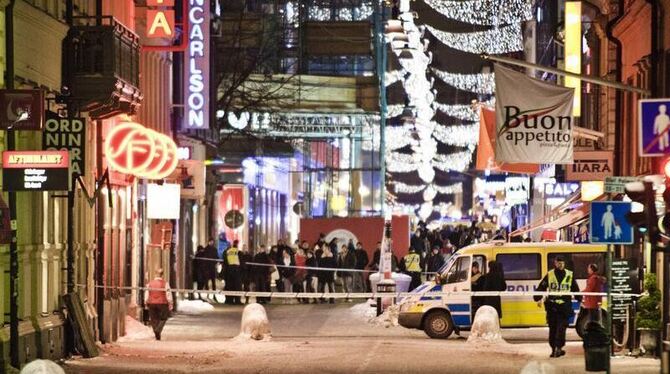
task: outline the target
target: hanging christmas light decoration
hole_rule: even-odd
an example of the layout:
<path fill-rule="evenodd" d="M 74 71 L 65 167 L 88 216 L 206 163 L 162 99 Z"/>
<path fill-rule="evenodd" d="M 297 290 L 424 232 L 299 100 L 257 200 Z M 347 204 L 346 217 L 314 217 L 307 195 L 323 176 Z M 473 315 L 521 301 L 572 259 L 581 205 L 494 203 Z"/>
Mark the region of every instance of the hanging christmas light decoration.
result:
<path fill-rule="evenodd" d="M 449 194 L 462 193 L 463 191 L 463 184 L 461 183 L 457 183 L 450 185 L 446 186 L 442 186 L 434 185 L 434 187 L 438 193 L 443 194 Z"/>
<path fill-rule="evenodd" d="M 442 143 L 447 145 L 460 146 L 477 145 L 479 138 L 479 122 L 471 125 L 451 125 L 447 126 L 439 125 L 435 126 L 433 132 L 433 137 Z"/>
<path fill-rule="evenodd" d="M 533 0 L 474 0 L 464 1 L 424 0 L 425 3 L 441 14 L 448 18 L 470 24 L 490 26 L 517 23 L 531 19 L 533 15 L 532 10 Z"/>
<path fill-rule="evenodd" d="M 384 82 L 385 86 L 387 87 L 399 81 L 403 78 L 404 74 L 404 70 L 393 70 L 395 71 L 390 71 L 385 73 Z"/>
<path fill-rule="evenodd" d="M 451 117 L 457 118 L 466 121 L 475 122 L 479 122 L 479 113 L 473 109 L 472 105 L 466 104 L 444 104 L 436 102 L 435 101 L 434 105 L 438 110 Z"/>
<path fill-rule="evenodd" d="M 413 194 L 421 192 L 429 187 L 425 185 L 411 185 L 396 181 L 397 182 L 393 182 L 395 192 L 405 194 Z M 439 185 L 434 183 L 430 185 L 437 193 L 442 194 L 451 194 L 458 193 L 462 192 L 463 185 L 459 182 L 460 183 L 456 183 L 444 186 Z"/>
<path fill-rule="evenodd" d="M 462 171 L 468 168 L 472 158 L 473 151 L 469 150 L 465 150 L 467 151 L 458 152 L 446 155 L 440 154 L 435 156 L 435 167 L 443 171 Z"/>
<path fill-rule="evenodd" d="M 495 93 L 494 73 L 466 74 L 451 73 L 434 68 L 431 68 L 431 71 L 434 75 L 445 83 L 460 90 L 487 95 L 491 95 Z"/>
<path fill-rule="evenodd" d="M 521 26 L 517 23 L 482 31 L 463 33 L 453 33 L 439 30 L 427 24 L 426 27 L 440 42 L 449 47 L 466 52 L 477 54 L 485 53 L 492 54 L 502 54 L 519 51 L 523 50 L 523 40 Z"/>

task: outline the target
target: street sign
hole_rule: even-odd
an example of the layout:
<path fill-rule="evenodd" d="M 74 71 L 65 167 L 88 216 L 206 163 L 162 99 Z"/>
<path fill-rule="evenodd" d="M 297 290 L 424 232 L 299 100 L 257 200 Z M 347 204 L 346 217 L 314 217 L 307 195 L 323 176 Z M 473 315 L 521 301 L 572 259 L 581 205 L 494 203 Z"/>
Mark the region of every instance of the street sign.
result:
<path fill-rule="evenodd" d="M 244 215 L 238 210 L 231 210 L 226 213 L 224 217 L 224 221 L 226 225 L 227 226 L 232 229 L 236 229 L 240 227 L 244 222 Z"/>
<path fill-rule="evenodd" d="M 43 135 L 43 150 L 68 150 L 70 154 L 70 162 L 71 172 L 83 176 L 85 175 L 85 154 L 86 132 L 86 119 L 77 117 L 65 118 L 60 118 L 55 112 L 47 111 Z"/>
<path fill-rule="evenodd" d="M 68 151 L 5 151 L 2 156 L 3 176 L 3 191 L 68 191 L 70 186 L 69 163 L 69 158 Z"/>
<path fill-rule="evenodd" d="M 638 110 L 639 116 L 638 126 L 639 132 L 639 153 L 641 157 L 660 156 L 670 154 L 670 98 L 664 98 L 662 99 L 647 99 L 639 100 L 639 106 Z"/>
<path fill-rule="evenodd" d="M 42 90 L 3 90 L 0 90 L 0 129 L 6 129 L 10 127 L 16 130 L 31 130 L 38 131 L 42 129 L 42 125 L 44 112 L 44 94 Z"/>
<path fill-rule="evenodd" d="M 574 152 L 574 160 L 572 165 L 567 166 L 566 173 L 566 179 L 572 181 L 604 180 L 607 177 L 612 176 L 613 166 L 613 152 L 609 151 L 589 151 L 585 152 Z"/>
<path fill-rule="evenodd" d="M 638 177 L 615 176 L 611 177 L 605 177 L 605 186 L 604 193 L 625 193 L 625 185 L 628 183 L 640 181 Z"/>
<path fill-rule="evenodd" d="M 612 279 L 610 283 L 610 289 L 613 293 L 612 298 L 612 304 L 611 308 L 612 312 L 612 319 L 615 320 L 626 321 L 628 308 L 632 303 L 632 298 L 629 296 L 618 296 L 614 293 L 625 293 L 630 294 L 635 292 L 634 286 L 636 278 L 634 275 L 638 271 L 633 266 L 632 261 L 628 260 L 613 260 L 611 269 L 612 273 Z"/>
<path fill-rule="evenodd" d="M 596 244 L 632 244 L 634 237 L 633 227 L 631 226 L 626 218 L 626 214 L 630 212 L 632 204 L 631 202 L 613 201 L 591 201 L 590 224 L 590 242 Z"/>

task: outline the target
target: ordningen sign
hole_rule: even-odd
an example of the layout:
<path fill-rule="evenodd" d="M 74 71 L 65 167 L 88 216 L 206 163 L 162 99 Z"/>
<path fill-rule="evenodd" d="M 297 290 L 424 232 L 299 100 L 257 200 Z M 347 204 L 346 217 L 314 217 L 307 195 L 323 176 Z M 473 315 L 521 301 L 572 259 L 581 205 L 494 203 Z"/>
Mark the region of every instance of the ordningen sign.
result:
<path fill-rule="evenodd" d="M 573 123 L 572 110 L 574 90 L 534 79 L 516 71 L 496 65 L 495 69 L 496 93 L 496 147 L 495 158 L 497 162 L 551 164 L 568 164 L 573 162 Z"/>
<path fill-rule="evenodd" d="M 189 0 L 188 23 L 189 21 L 188 46 L 185 56 L 185 75 L 187 79 L 185 86 L 185 122 L 184 127 L 188 129 L 205 129 L 209 127 L 209 63 L 210 15 L 209 2 L 204 0 Z"/>

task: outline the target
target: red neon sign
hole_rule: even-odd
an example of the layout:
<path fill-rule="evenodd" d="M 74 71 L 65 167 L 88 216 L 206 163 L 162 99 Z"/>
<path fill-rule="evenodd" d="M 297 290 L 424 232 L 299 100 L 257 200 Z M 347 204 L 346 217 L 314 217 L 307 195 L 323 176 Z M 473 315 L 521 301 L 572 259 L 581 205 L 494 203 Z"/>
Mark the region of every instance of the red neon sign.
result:
<path fill-rule="evenodd" d="M 104 150 L 106 159 L 110 167 L 117 171 L 147 179 L 163 179 L 174 171 L 178 163 L 177 152 L 177 147 L 174 141 L 167 136 L 133 122 L 124 122 L 112 128 L 105 141 Z"/>

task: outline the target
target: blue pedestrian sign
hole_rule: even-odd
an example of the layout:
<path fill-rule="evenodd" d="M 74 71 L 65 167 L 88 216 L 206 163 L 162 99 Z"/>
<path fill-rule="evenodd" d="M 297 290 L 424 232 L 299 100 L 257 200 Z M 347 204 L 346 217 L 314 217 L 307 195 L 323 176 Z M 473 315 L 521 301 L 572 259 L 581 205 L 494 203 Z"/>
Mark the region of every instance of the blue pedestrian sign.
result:
<path fill-rule="evenodd" d="M 639 153 L 641 157 L 650 156 L 662 156 L 670 153 L 670 98 L 662 99 L 647 99 L 639 100 L 639 106 L 638 110 L 639 116 Z"/>
<path fill-rule="evenodd" d="M 630 212 L 632 204 L 631 202 L 613 201 L 593 201 L 591 204 L 590 221 L 590 239 L 591 243 L 610 244 L 632 244 L 634 237 L 634 230 L 626 218 L 626 214 Z"/>

